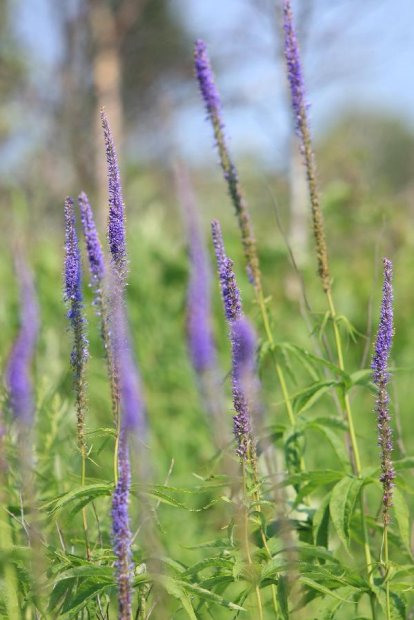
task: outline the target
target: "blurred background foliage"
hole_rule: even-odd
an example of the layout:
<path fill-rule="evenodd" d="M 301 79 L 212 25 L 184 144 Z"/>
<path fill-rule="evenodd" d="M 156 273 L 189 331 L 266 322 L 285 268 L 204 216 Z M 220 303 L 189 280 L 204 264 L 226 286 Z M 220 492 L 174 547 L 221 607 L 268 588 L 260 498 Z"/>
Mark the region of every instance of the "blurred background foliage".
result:
<path fill-rule="evenodd" d="M 191 172 L 208 241 L 209 221 L 214 217 L 222 219 L 229 254 L 234 258 L 248 314 L 257 314 L 245 272 L 236 223 L 210 143 L 210 136 L 192 73 L 192 41 L 197 35 L 185 15 L 186 3 L 171 3 L 164 0 L 87 0 L 61 3 L 42 1 L 57 42 L 48 48 L 49 62 L 31 53 L 21 5 L 13 0 L 0 0 L 0 195 L 0 322 L 0 352 L 2 368 L 18 326 L 17 292 L 12 261 L 15 240 L 21 240 L 34 267 L 42 314 L 42 332 L 36 367 L 39 404 L 52 402 L 55 394 L 65 401 L 65 417 L 71 415 L 71 379 L 68 361 L 70 346 L 61 289 L 64 196 L 88 190 L 104 235 L 106 200 L 103 141 L 97 119 L 98 108 L 104 104 L 113 126 L 122 162 L 128 220 L 130 268 L 128 299 L 134 342 L 142 374 L 151 429 L 151 459 L 156 481 L 163 481 L 174 458 L 173 482 L 191 484 L 191 472 L 205 472 L 214 453 L 185 346 L 185 304 L 188 269 L 184 229 L 174 187 L 172 164 L 177 157 L 185 160 Z M 356 90 L 354 103 L 316 123 L 316 147 L 337 304 L 360 334 L 346 351 L 350 371 L 369 363 L 379 310 L 381 257 L 388 254 L 395 262 L 396 336 L 394 350 L 394 410 L 399 414 L 406 450 L 414 452 L 414 440 L 411 431 L 411 377 L 413 372 L 414 326 L 412 315 L 414 304 L 414 133 L 407 118 L 389 109 L 360 106 Z M 283 131 L 275 133 L 274 160 L 250 144 L 240 148 L 240 138 L 234 141 L 237 161 L 254 220 L 266 286 L 271 302 L 275 338 L 313 348 L 313 341 L 302 315 L 304 306 L 300 280 L 288 256 L 287 239 L 303 276 L 313 321 L 326 310 L 317 282 L 303 173 L 288 122 L 284 78 L 279 75 L 278 92 L 286 114 Z M 257 20 L 229 30 L 222 51 L 212 48 L 230 130 L 240 131 L 240 106 L 256 104 L 227 85 L 243 79 L 242 45 L 253 45 L 251 33 L 263 19 L 271 26 L 264 38 L 272 64 L 280 64 L 277 14 L 270 2 L 245 2 Z M 332 44 L 332 31 L 321 33 L 320 46 L 307 34 L 320 11 L 328 11 L 326 2 L 300 3 L 300 20 L 311 76 L 319 59 L 326 57 L 325 82 L 332 77 L 340 93 L 347 86 L 346 62 L 335 71 L 337 57 L 346 58 L 346 44 Z M 110 425 L 110 406 L 101 346 L 89 291 L 85 286 L 92 355 L 89 368 L 90 429 Z M 376 463 L 377 451 L 372 395 L 355 391 L 359 433 L 365 440 L 364 465 Z M 278 389 L 265 365 L 262 371 L 267 418 L 272 423 L 285 416 Z M 169 543 L 179 549 L 197 528 L 199 538 L 208 537 L 207 516 L 192 513 L 179 524 L 181 533 Z M 224 377 L 229 369 L 229 354 L 217 286 L 214 281 L 215 327 Z M 334 455 L 318 449 L 319 436 L 308 438 L 315 447 L 311 467 L 325 466 Z M 351 16 L 356 2 L 343 0 L 332 18 L 339 32 L 345 11 Z M 102 460 L 91 475 L 110 476 L 111 458 Z M 58 433 L 62 442 L 75 433 L 67 418 Z M 331 413 L 332 400 L 327 394 L 314 410 Z M 311 79 L 309 98 L 318 103 L 318 82 Z M 40 37 L 49 35 L 39 20 L 31 25 Z M 200 153 L 193 159 L 181 144 L 188 142 Z M 232 55 L 229 40 L 237 36 L 239 54 Z M 255 109 L 266 132 L 266 117 L 259 106 Z M 364 30 L 360 51 L 371 48 Z M 230 396 L 227 383 L 228 428 L 231 424 Z M 277 114 L 278 102 L 266 102 Z M 292 393 L 303 386 L 291 384 Z"/>

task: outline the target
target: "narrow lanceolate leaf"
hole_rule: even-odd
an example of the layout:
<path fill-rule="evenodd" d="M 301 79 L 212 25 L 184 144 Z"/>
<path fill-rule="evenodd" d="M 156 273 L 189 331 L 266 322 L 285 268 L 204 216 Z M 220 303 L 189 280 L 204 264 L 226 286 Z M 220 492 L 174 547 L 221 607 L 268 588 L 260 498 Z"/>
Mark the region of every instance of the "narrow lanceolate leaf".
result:
<path fill-rule="evenodd" d="M 397 595 L 394 591 L 390 593 L 391 620 L 407 620 L 407 614 L 406 603 L 404 599 L 401 595 Z M 384 589 L 376 587 L 373 587 L 374 591 L 378 601 L 385 616 L 387 610 L 386 601 L 386 594 Z"/>
<path fill-rule="evenodd" d="M 313 406 L 325 393 L 329 392 L 332 387 L 340 384 L 336 381 L 330 380 L 328 381 L 319 381 L 309 386 L 296 395 L 293 400 L 293 405 L 294 409 L 297 414 L 304 412 Z"/>
<path fill-rule="evenodd" d="M 322 501 L 320 505 L 315 512 L 312 519 L 313 533 L 314 544 L 316 545 L 328 548 L 329 532 L 330 510 L 329 512 L 330 492 Z"/>
<path fill-rule="evenodd" d="M 352 603 L 353 601 L 337 594 L 335 590 L 332 590 L 305 576 L 300 576 L 300 582 L 304 585 L 308 586 L 308 587 L 329 597 L 332 597 L 344 603 Z"/>
<path fill-rule="evenodd" d="M 72 502 L 88 497 L 91 501 L 99 496 L 110 495 L 113 489 L 113 483 L 97 483 L 77 488 L 54 499 L 45 504 L 43 508 L 52 514 L 58 512 Z"/>
<path fill-rule="evenodd" d="M 394 488 L 393 493 L 393 510 L 395 519 L 397 523 L 402 541 L 409 553 L 411 554 L 411 548 L 410 533 L 411 529 L 409 508 L 403 495 L 398 488 Z"/>
<path fill-rule="evenodd" d="M 349 552 L 350 530 L 350 524 L 360 492 L 364 484 L 364 480 L 350 476 L 346 476 L 335 486 L 332 492 L 330 502 L 330 510 L 331 518 L 338 536 L 345 547 Z"/>
<path fill-rule="evenodd" d="M 337 458 L 340 463 L 345 470 L 349 470 L 349 458 L 345 448 L 343 440 L 339 437 L 334 430 L 324 424 L 320 424 L 316 422 L 312 421 L 308 424 L 308 428 L 313 428 L 324 436 L 331 446 L 334 451 Z"/>

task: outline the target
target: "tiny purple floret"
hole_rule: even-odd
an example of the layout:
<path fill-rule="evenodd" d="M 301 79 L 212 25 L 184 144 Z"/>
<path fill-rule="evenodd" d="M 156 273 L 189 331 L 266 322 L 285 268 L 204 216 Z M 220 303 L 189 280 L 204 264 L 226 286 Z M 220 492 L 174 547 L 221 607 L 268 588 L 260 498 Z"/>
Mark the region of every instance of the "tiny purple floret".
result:
<path fill-rule="evenodd" d="M 30 425 L 32 421 L 34 412 L 33 389 L 30 373 L 38 334 L 39 326 L 38 308 L 32 275 L 24 263 L 21 257 L 16 257 L 16 270 L 20 287 L 20 330 L 9 357 L 6 370 L 6 380 L 9 393 L 11 409 L 16 420 L 26 425 Z"/>
<path fill-rule="evenodd" d="M 220 224 L 216 219 L 211 223 L 212 229 L 212 234 L 216 257 L 222 297 L 225 311 L 226 318 L 230 323 L 241 317 L 241 302 L 240 295 L 233 269 L 233 261 L 226 256 Z"/>
<path fill-rule="evenodd" d="M 284 0 L 283 12 L 284 16 L 283 26 L 285 34 L 284 51 L 286 62 L 291 95 L 292 107 L 294 112 L 296 128 L 299 134 L 302 130 L 302 123 L 308 106 L 305 101 L 305 92 L 300 55 L 298 43 L 294 25 L 290 0 Z"/>
<path fill-rule="evenodd" d="M 392 276 L 392 262 L 385 257 L 384 262 L 384 275 L 383 292 L 379 326 L 375 345 L 375 349 L 371 366 L 373 371 L 373 379 L 378 390 L 376 404 L 376 408 L 378 427 L 378 442 L 381 453 L 381 475 L 380 480 L 383 485 L 383 509 L 384 525 L 390 522 L 389 509 L 392 505 L 392 490 L 394 486 L 395 472 L 392 460 L 392 453 L 393 447 L 392 440 L 391 419 L 389 409 L 389 397 L 388 390 L 389 374 L 388 365 L 394 330 L 393 323 L 393 299 Z"/>
<path fill-rule="evenodd" d="M 113 264 L 119 276 L 124 280 L 126 275 L 127 263 L 126 244 L 125 213 L 120 174 L 117 155 L 109 122 L 104 110 L 102 108 L 101 113 L 101 118 L 104 135 L 106 153 L 108 176 L 109 209 L 108 230 L 108 240 Z"/>
<path fill-rule="evenodd" d="M 206 44 L 203 40 L 199 39 L 195 42 L 194 53 L 195 72 L 198 81 L 201 94 L 205 104 L 208 116 L 214 121 L 223 126 L 220 118 L 221 110 L 221 102 L 219 93 L 215 83 L 214 76 L 211 66 Z"/>
<path fill-rule="evenodd" d="M 78 201 L 81 217 L 82 226 L 85 239 L 92 284 L 95 287 L 100 287 L 105 274 L 105 269 L 104 256 L 95 223 L 91 206 L 86 193 L 82 192 L 78 197 Z"/>

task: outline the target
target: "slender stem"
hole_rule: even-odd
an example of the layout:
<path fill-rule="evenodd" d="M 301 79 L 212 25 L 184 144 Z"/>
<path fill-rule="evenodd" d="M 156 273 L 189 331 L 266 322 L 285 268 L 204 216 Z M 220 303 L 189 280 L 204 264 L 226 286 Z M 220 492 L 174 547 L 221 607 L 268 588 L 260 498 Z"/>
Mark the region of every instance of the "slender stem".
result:
<path fill-rule="evenodd" d="M 389 570 L 389 558 L 388 535 L 388 523 L 384 523 L 383 538 L 383 548 L 384 556 L 385 574 L 386 606 L 386 619 L 391 620 L 391 615 L 390 592 L 390 588 L 388 576 Z"/>
<path fill-rule="evenodd" d="M 250 551 L 250 545 L 248 527 L 248 509 L 247 504 L 248 500 L 247 483 L 246 465 L 244 461 L 242 463 L 243 489 L 244 499 L 243 514 L 244 512 L 244 525 L 243 523 L 245 551 L 248 563 L 251 567 L 253 565 L 252 559 Z M 263 620 L 263 607 L 262 605 L 260 589 L 258 585 L 255 585 L 255 590 L 259 620 Z"/>
<path fill-rule="evenodd" d="M 114 361 L 109 326 L 109 314 L 106 299 L 100 290 L 97 298 L 101 319 L 101 335 L 104 345 L 108 376 L 110 384 L 112 412 L 115 429 L 115 439 L 113 464 L 114 484 L 116 485 L 118 481 L 118 464 L 119 442 L 120 425 L 119 404 L 120 400 L 119 395 L 119 386 L 117 370 Z"/>
<path fill-rule="evenodd" d="M 7 557 L 3 567 L 5 587 L 6 592 L 5 601 L 7 613 L 9 618 L 14 618 L 17 620 L 21 617 L 20 612 L 20 607 L 18 597 L 18 590 L 16 573 L 14 565 Z M 6 510 L 2 507 L 0 509 L 0 546 L 4 552 L 12 553 L 13 546 L 11 528 Z"/>
<path fill-rule="evenodd" d="M 84 534 L 87 560 L 90 560 L 91 558 L 89 542 L 88 535 L 88 527 L 86 507 L 85 505 L 82 509 L 82 518 Z M 81 470 L 81 486 L 84 487 L 86 480 L 86 459 L 87 461 L 86 447 L 84 444 L 81 448 L 81 455 L 82 459 Z"/>
<path fill-rule="evenodd" d="M 360 479 L 362 468 L 355 430 L 349 396 L 346 392 L 344 395 L 344 405 L 346 417 L 348 425 L 353 457 L 352 467 L 356 476 Z M 335 340 L 337 352 L 339 369 L 344 370 L 344 361 L 341 337 L 336 318 L 336 312 L 331 291 L 329 288 L 326 293 L 333 326 Z M 364 508 L 364 493 L 362 488 L 360 496 L 361 512 L 361 520 L 363 533 L 364 547 L 364 552 L 368 579 L 370 584 L 373 585 L 373 579 L 371 570 L 372 564 L 372 560 L 368 537 L 367 527 Z M 375 620 L 376 615 L 374 607 L 371 600 L 372 615 Z"/>

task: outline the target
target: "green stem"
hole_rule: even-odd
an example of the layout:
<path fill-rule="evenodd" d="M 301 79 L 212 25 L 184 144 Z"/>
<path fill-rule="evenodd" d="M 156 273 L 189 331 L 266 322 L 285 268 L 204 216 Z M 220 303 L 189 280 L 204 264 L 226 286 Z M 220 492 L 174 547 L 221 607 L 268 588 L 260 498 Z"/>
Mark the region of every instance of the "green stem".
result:
<path fill-rule="evenodd" d="M 84 534 L 87 560 L 91 559 L 90 549 L 88 535 L 88 527 L 86 507 L 85 505 L 82 509 L 82 519 Z M 82 465 L 81 466 L 81 486 L 84 487 L 86 480 L 86 463 L 87 457 L 85 444 L 81 448 Z"/>
<path fill-rule="evenodd" d="M 386 582 L 385 580 L 386 600 L 386 619 L 391 620 L 390 588 L 388 576 L 389 570 L 389 558 L 388 535 L 388 523 L 384 522 L 383 539 L 383 550 L 384 554 L 385 576 Z"/>
<path fill-rule="evenodd" d="M 244 534 L 244 542 L 246 555 L 249 566 L 253 566 L 252 558 L 250 551 L 250 545 L 248 527 L 248 500 L 247 483 L 246 466 L 244 460 L 242 463 L 243 489 L 244 501 L 243 512 L 244 510 L 244 522 L 243 526 Z M 263 607 L 262 605 L 260 589 L 257 584 L 255 587 L 256 602 L 257 601 L 258 616 L 259 620 L 263 620 Z"/>
<path fill-rule="evenodd" d="M 8 557 L 3 566 L 3 570 L 6 594 L 5 601 L 8 618 L 14 618 L 17 620 L 21 617 L 20 612 L 20 607 L 18 597 L 18 590 L 16 573 L 14 565 Z M 13 546 L 11 528 L 7 514 L 3 506 L 0 510 L 0 548 L 7 553 L 7 552 L 12 553 Z"/>
<path fill-rule="evenodd" d="M 344 392 L 344 407 L 349 430 L 349 434 L 353 456 L 353 460 L 352 467 L 355 475 L 360 479 L 362 470 L 360 457 L 349 397 L 348 393 Z M 341 337 L 336 318 L 336 312 L 331 291 L 329 288 L 326 292 L 330 314 L 331 314 L 338 359 L 338 363 L 340 370 L 344 371 L 344 360 Z M 368 579 L 371 586 L 373 585 L 373 579 L 371 570 L 372 564 L 372 559 L 368 539 L 368 535 L 364 507 L 364 494 L 362 489 L 360 494 L 361 514 L 361 520 L 363 533 L 365 561 Z M 376 616 L 373 604 L 371 602 L 372 614 L 374 620 Z"/>

